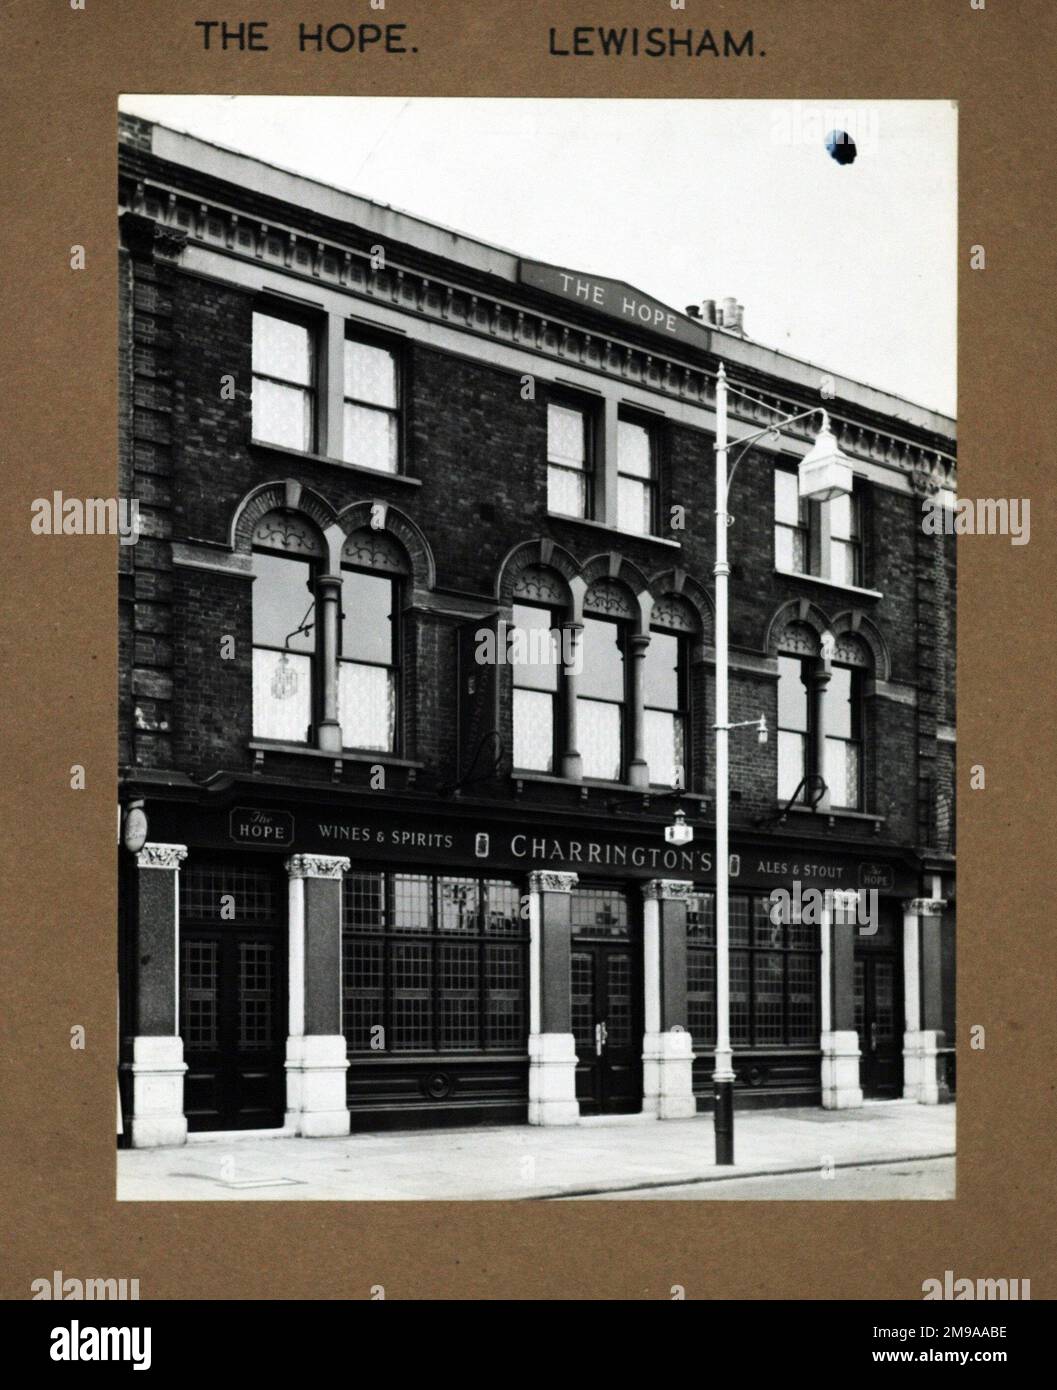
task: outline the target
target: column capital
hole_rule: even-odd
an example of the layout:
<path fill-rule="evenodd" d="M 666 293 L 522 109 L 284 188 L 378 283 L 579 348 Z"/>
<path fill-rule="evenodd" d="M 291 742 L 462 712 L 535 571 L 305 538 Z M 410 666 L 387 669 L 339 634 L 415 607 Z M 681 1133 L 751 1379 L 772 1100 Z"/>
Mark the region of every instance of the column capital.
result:
<path fill-rule="evenodd" d="M 642 657 L 645 653 L 650 644 L 651 636 L 649 632 L 631 632 L 628 637 L 628 645 L 632 655 L 635 657 Z"/>
<path fill-rule="evenodd" d="M 941 915 L 947 905 L 946 900 L 926 898 L 916 898 L 903 901 L 903 911 L 919 916 L 936 916 Z"/>
<path fill-rule="evenodd" d="M 695 890 L 692 882 L 684 880 L 674 880 L 657 879 L 644 882 L 641 886 L 644 899 L 649 900 L 687 900 L 694 895 Z"/>
<path fill-rule="evenodd" d="M 287 859 L 285 865 L 289 877 L 293 879 L 314 878 L 337 880 L 351 867 L 350 858 L 312 854 L 297 854 Z"/>
<path fill-rule="evenodd" d="M 529 879 L 530 892 L 554 892 L 569 893 L 577 886 L 579 879 L 575 872 L 564 872 L 540 870 L 530 872 Z"/>
<path fill-rule="evenodd" d="M 188 849 L 185 845 L 155 842 L 148 842 L 136 853 L 136 861 L 139 868 L 148 869 L 176 870 L 188 855 Z"/>

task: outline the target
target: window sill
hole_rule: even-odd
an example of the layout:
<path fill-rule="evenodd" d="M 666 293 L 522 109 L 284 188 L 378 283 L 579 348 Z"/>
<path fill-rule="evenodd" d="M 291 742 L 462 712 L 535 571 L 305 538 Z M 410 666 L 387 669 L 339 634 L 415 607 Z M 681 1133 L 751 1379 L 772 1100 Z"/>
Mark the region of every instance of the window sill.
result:
<path fill-rule="evenodd" d="M 391 473 L 342 460 L 332 456 L 291 449 L 257 439 L 251 438 L 250 447 L 255 451 L 282 459 L 330 465 L 355 474 L 414 487 L 422 487 L 422 480 L 403 474 Z"/>
<path fill-rule="evenodd" d="M 548 510 L 547 518 L 606 532 L 612 535 L 676 549 L 682 549 L 681 542 L 659 536 L 627 531 L 595 520 L 554 512 Z"/>
<path fill-rule="evenodd" d="M 425 767 L 424 763 L 399 757 L 385 752 L 347 749 L 330 752 L 307 744 L 293 743 L 277 740 L 256 739 L 249 741 L 249 747 L 254 754 L 254 773 L 260 772 L 263 766 L 264 757 L 267 753 L 313 759 L 324 759 L 333 764 L 335 771 L 339 771 L 344 763 L 375 765 L 405 769 L 411 778 Z"/>
<path fill-rule="evenodd" d="M 809 816 L 826 820 L 829 827 L 833 827 L 838 821 L 846 821 L 873 824 L 875 834 L 879 834 L 886 821 L 883 815 L 841 808 L 831 808 L 827 810 L 814 810 L 808 806 L 794 805 L 788 808 L 789 812 L 802 816 Z"/>
<path fill-rule="evenodd" d="M 790 578 L 804 581 L 825 587 L 840 592 L 865 598 L 880 599 L 884 597 L 881 592 L 872 589 L 846 584 L 823 577 L 794 571 L 788 571 L 775 566 L 774 573 L 781 578 Z"/>
<path fill-rule="evenodd" d="M 510 775 L 520 794 L 521 784 L 527 783 L 566 788 L 579 791 L 582 800 L 586 800 L 590 793 L 618 793 L 643 798 L 647 801 L 672 799 L 699 802 L 699 809 L 710 802 L 710 798 L 700 793 L 656 786 L 643 787 L 625 783 L 587 778 L 577 781 L 559 776 L 531 771 L 514 770 Z"/>

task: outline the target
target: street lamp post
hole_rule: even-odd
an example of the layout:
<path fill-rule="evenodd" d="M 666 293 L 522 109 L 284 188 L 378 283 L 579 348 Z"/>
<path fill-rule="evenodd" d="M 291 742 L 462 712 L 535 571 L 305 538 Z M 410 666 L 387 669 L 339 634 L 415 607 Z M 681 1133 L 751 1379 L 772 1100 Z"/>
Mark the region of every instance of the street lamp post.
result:
<path fill-rule="evenodd" d="M 732 728 L 752 725 L 758 728 L 761 742 L 766 742 L 766 719 L 730 724 L 728 710 L 728 584 L 730 568 L 727 558 L 728 500 L 732 471 L 728 473 L 728 385 L 724 365 L 720 363 L 717 375 L 715 465 L 715 561 L 716 783 L 716 890 L 715 901 L 716 973 L 716 1042 L 713 1077 L 714 1099 L 715 1163 L 724 1166 L 734 1165 L 734 1074 L 730 1030 L 729 875 L 729 733 Z M 788 417 L 734 442 L 744 447 L 735 462 L 735 469 L 746 448 L 767 434 L 777 436 L 778 427 L 820 413 L 823 423 L 814 445 L 799 467 L 799 496 L 821 502 L 851 491 L 851 470 L 830 431 L 827 411 L 818 407 Z"/>
<path fill-rule="evenodd" d="M 717 384 L 717 428 L 715 452 L 715 485 L 716 489 L 715 548 L 716 790 L 716 1018 L 717 1030 L 713 1077 L 716 1165 L 734 1164 L 733 1066 L 729 1021 L 729 857 L 728 584 L 730 569 L 727 561 L 728 441 L 728 392 L 725 368 L 720 363 Z"/>

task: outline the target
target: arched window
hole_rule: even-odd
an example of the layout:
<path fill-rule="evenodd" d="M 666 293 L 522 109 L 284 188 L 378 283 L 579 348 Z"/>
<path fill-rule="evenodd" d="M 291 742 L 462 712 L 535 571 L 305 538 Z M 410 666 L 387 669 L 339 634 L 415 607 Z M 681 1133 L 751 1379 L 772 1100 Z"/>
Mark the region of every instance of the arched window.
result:
<path fill-rule="evenodd" d="M 513 766 L 517 770 L 553 773 L 557 767 L 560 726 L 559 707 L 562 674 L 560 636 L 555 613 L 550 607 L 535 603 L 515 602 L 513 606 L 513 627 L 510 646 L 510 657 L 513 674 Z"/>
<path fill-rule="evenodd" d="M 338 655 L 338 712 L 344 748 L 395 753 L 399 751 L 400 705 L 399 655 L 400 647 L 399 603 L 401 582 L 407 566 L 399 546 L 388 536 L 365 530 L 350 535 L 343 548 L 340 645 Z"/>
<path fill-rule="evenodd" d="M 621 782 L 625 774 L 626 705 L 627 697 L 625 625 L 614 619 L 585 615 L 582 641 L 583 663 L 578 695 L 578 724 L 584 777 Z"/>
<path fill-rule="evenodd" d="M 690 718 L 689 650 L 693 636 L 698 630 L 698 622 L 689 604 L 676 595 L 667 595 L 654 602 L 651 638 L 644 657 L 644 719 L 645 751 L 651 785 L 683 789 L 690 787 L 691 750 L 689 746 Z"/>
<path fill-rule="evenodd" d="M 514 770 L 558 774 L 564 738 L 565 693 L 562 624 L 569 614 L 570 594 L 559 574 L 534 564 L 520 573 L 513 591 L 512 627 L 507 652 L 513 675 L 513 764 Z"/>
<path fill-rule="evenodd" d="M 602 578 L 593 584 L 586 595 L 582 644 L 582 664 L 577 687 L 577 726 L 583 773 L 586 778 L 618 782 L 626 780 L 630 729 L 628 725 L 628 640 L 633 612 L 631 596 L 622 585 Z"/>
<path fill-rule="evenodd" d="M 297 743 L 307 743 L 316 716 L 318 644 L 315 580 L 322 554 L 322 543 L 310 524 L 294 514 L 275 511 L 260 519 L 253 535 L 253 736 Z"/>
<path fill-rule="evenodd" d="M 869 660 L 867 651 L 859 639 L 849 634 L 838 639 L 833 649 L 831 676 L 825 695 L 825 742 L 823 775 L 828 785 L 831 807 L 858 810 L 863 809 L 863 678 Z"/>
<path fill-rule="evenodd" d="M 779 802 L 786 803 L 795 798 L 802 802 L 810 799 L 810 777 L 815 765 L 816 708 L 810 692 L 810 676 L 816 662 L 819 644 L 814 632 L 806 624 L 790 623 L 780 638 L 778 662 L 777 721 L 777 793 Z"/>

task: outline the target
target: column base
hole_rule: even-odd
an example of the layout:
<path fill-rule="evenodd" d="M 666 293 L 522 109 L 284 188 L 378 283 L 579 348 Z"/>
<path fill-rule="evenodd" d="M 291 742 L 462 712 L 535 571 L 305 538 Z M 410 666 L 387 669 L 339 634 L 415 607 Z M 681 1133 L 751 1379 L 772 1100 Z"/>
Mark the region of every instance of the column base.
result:
<path fill-rule="evenodd" d="M 858 1034 L 852 1029 L 821 1034 L 822 1062 L 821 1069 L 822 1091 L 822 1106 L 827 1109 L 859 1108 L 863 1103 L 863 1095 L 860 1082 L 860 1052 Z"/>
<path fill-rule="evenodd" d="M 132 1148 L 172 1146 L 186 1144 L 188 1127 L 184 1109 L 184 1078 L 187 1068 L 183 1058 L 183 1042 L 181 1036 L 138 1036 L 133 1039 L 132 1090 L 132 1112 L 129 1123 Z"/>
<path fill-rule="evenodd" d="M 577 752 L 569 752 L 561 755 L 561 775 L 565 780 L 577 782 L 582 781 L 582 756 Z"/>
<path fill-rule="evenodd" d="M 903 1097 L 921 1104 L 939 1104 L 950 1100 L 950 1094 L 942 1070 L 939 1049 L 944 1046 L 944 1033 L 936 1029 L 904 1033 L 903 1045 L 904 1078 Z"/>
<path fill-rule="evenodd" d="M 577 1056 L 572 1033 L 542 1033 L 529 1035 L 529 1091 L 528 1122 L 533 1125 L 559 1125 L 578 1124 L 580 1117 L 579 1105 L 575 1093 Z"/>
<path fill-rule="evenodd" d="M 645 761 L 632 759 L 628 766 L 628 784 L 638 788 L 648 789 L 650 784 L 649 779 L 649 767 Z"/>
<path fill-rule="evenodd" d="M 343 1035 L 308 1035 L 287 1038 L 286 1080 L 287 1096 L 286 1127 L 305 1137 L 327 1137 L 344 1136 L 350 1134 L 350 1118 L 346 1098 L 347 1045 Z"/>
<path fill-rule="evenodd" d="M 318 745 L 321 751 L 330 752 L 340 754 L 343 748 L 343 734 L 341 726 L 338 722 L 322 720 L 318 726 Z"/>
<path fill-rule="evenodd" d="M 683 1119 L 695 1116 L 697 1111 L 692 1082 L 693 1048 L 691 1036 L 686 1030 L 673 1030 L 662 1033 L 646 1033 L 643 1040 L 643 1112 L 655 1114 L 661 1119 Z"/>

